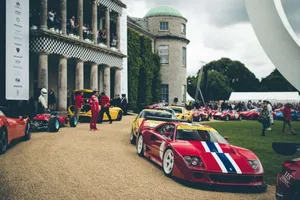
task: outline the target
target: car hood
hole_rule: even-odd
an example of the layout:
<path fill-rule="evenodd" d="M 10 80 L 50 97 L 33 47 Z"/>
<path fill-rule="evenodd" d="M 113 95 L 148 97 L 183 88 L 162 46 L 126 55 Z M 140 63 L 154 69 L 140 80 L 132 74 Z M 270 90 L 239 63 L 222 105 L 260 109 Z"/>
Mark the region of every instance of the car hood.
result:
<path fill-rule="evenodd" d="M 33 120 L 40 121 L 45 120 L 49 120 L 51 117 L 51 115 L 46 113 L 44 114 L 40 114 L 34 117 Z"/>
<path fill-rule="evenodd" d="M 177 141 L 172 144 L 173 148 L 177 151 L 179 155 L 184 156 L 197 156 L 201 158 L 205 165 L 207 170 L 212 172 L 219 173 L 242 174 L 255 174 L 255 171 L 253 170 L 246 157 L 242 152 L 238 151 L 234 147 L 229 144 L 215 143 L 211 142 L 195 141 Z M 247 153 L 248 150 L 244 151 Z"/>

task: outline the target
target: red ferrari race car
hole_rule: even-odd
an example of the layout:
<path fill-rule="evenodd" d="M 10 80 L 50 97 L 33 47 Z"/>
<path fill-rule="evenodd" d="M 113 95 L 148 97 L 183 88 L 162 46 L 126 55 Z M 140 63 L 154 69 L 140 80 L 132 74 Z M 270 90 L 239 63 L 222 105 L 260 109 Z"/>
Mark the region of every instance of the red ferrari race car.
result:
<path fill-rule="evenodd" d="M 9 115 L 10 114 L 7 108 L 3 107 L 0 107 L 0 154 L 4 154 L 6 151 L 9 144 L 15 139 L 21 138 L 22 137 L 26 140 L 30 140 L 31 136 L 31 124 L 28 118 L 22 117 L 16 118 Z"/>
<path fill-rule="evenodd" d="M 296 159 L 287 160 L 282 163 L 282 168 L 280 172 L 279 172 L 277 176 L 276 193 L 276 199 L 279 200 L 299 200 L 300 198 L 300 158 L 296 158 Z M 273 143 L 272 146 L 274 151 L 279 154 L 284 155 L 292 155 L 296 153 L 297 151 L 300 152 L 300 143 Z"/>
<path fill-rule="evenodd" d="M 142 157 L 146 157 L 153 161 L 162 167 L 163 171 L 166 176 L 179 178 L 188 182 L 197 183 L 206 183 L 210 185 L 249 186 L 260 191 L 266 190 L 267 186 L 264 182 L 264 170 L 259 159 L 254 153 L 249 150 L 229 144 L 225 138 L 220 135 L 217 131 L 210 127 L 197 124 L 192 124 L 180 122 L 172 121 L 172 119 L 168 119 L 154 128 L 144 126 L 145 120 L 154 120 L 153 116 L 143 120 L 136 144 L 137 154 Z"/>
<path fill-rule="evenodd" d="M 213 118 L 217 120 L 223 120 L 227 121 L 232 120 L 242 120 L 242 118 L 239 113 L 234 110 L 225 110 L 222 112 L 218 112 L 213 115 Z"/>
<path fill-rule="evenodd" d="M 53 112 L 49 112 L 42 114 L 40 114 L 35 117 L 31 120 L 32 126 L 32 130 L 35 131 L 46 131 L 48 130 L 50 132 L 58 132 L 61 126 L 62 127 L 66 125 L 66 124 L 70 124 L 70 127 L 76 127 L 78 123 L 78 122 L 75 116 L 74 115 L 70 117 L 65 113 L 61 114 L 57 112 L 51 111 Z"/>
<path fill-rule="evenodd" d="M 199 121 L 199 122 L 202 121 L 207 120 L 205 121 L 210 121 L 210 120 L 212 117 L 211 110 L 203 107 L 198 109 L 194 109 L 192 110 L 193 116 L 193 120 L 194 122 Z"/>

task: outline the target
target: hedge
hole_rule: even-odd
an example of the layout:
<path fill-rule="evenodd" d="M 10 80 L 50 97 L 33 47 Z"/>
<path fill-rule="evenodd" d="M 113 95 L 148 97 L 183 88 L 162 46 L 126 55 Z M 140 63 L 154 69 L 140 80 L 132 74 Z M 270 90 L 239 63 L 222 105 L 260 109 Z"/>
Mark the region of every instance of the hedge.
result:
<path fill-rule="evenodd" d="M 134 110 L 139 108 L 143 105 L 148 105 L 152 103 L 157 102 L 161 100 L 161 93 L 160 64 L 160 57 L 152 52 L 152 40 L 149 38 L 129 28 L 128 29 L 128 92 L 129 108 Z"/>

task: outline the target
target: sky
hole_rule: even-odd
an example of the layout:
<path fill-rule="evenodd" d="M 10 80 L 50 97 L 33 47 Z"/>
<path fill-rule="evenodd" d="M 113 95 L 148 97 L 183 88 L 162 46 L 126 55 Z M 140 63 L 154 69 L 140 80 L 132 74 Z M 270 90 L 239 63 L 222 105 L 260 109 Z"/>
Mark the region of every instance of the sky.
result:
<path fill-rule="evenodd" d="M 223 57 L 227 57 L 233 60 L 239 60 L 260 79 L 270 74 L 276 68 L 269 59 L 262 48 L 257 38 L 249 21 L 244 0 L 158 0 L 122 0 L 127 6 L 127 14 L 130 16 L 143 18 L 146 13 L 151 9 L 159 6 L 166 5 L 176 9 L 188 20 L 186 28 L 187 30 L 187 38 L 191 41 L 187 48 L 187 67 L 188 75 L 195 75 L 201 66 L 201 61 L 207 63 L 214 60 L 217 60 Z M 281 0 L 288 19 L 296 34 L 300 37 L 300 0 Z"/>

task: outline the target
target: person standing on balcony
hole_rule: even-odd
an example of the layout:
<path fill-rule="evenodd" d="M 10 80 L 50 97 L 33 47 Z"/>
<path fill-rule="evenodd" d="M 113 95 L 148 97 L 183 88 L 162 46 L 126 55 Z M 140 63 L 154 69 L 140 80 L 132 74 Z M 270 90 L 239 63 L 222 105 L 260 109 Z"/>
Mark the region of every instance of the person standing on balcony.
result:
<path fill-rule="evenodd" d="M 97 94 L 98 92 L 97 91 L 93 91 L 92 95 L 89 100 L 90 107 L 91 109 L 92 115 L 90 123 L 90 131 L 94 130 L 94 131 L 98 130 L 97 127 L 97 121 L 100 109 L 101 109 L 99 105 L 98 94 Z"/>
<path fill-rule="evenodd" d="M 112 124 L 112 120 L 109 112 L 110 104 L 110 98 L 104 93 L 106 92 L 102 92 L 99 98 L 100 100 L 100 104 L 102 108 L 100 112 L 99 118 L 99 123 L 102 124 L 104 112 L 108 116 L 110 123 L 111 124 Z"/>
<path fill-rule="evenodd" d="M 75 104 L 74 102 L 75 110 L 75 116 L 78 122 L 79 122 L 79 120 L 80 112 L 84 104 L 84 101 L 82 97 L 83 96 L 83 92 L 78 93 L 75 97 Z"/>

